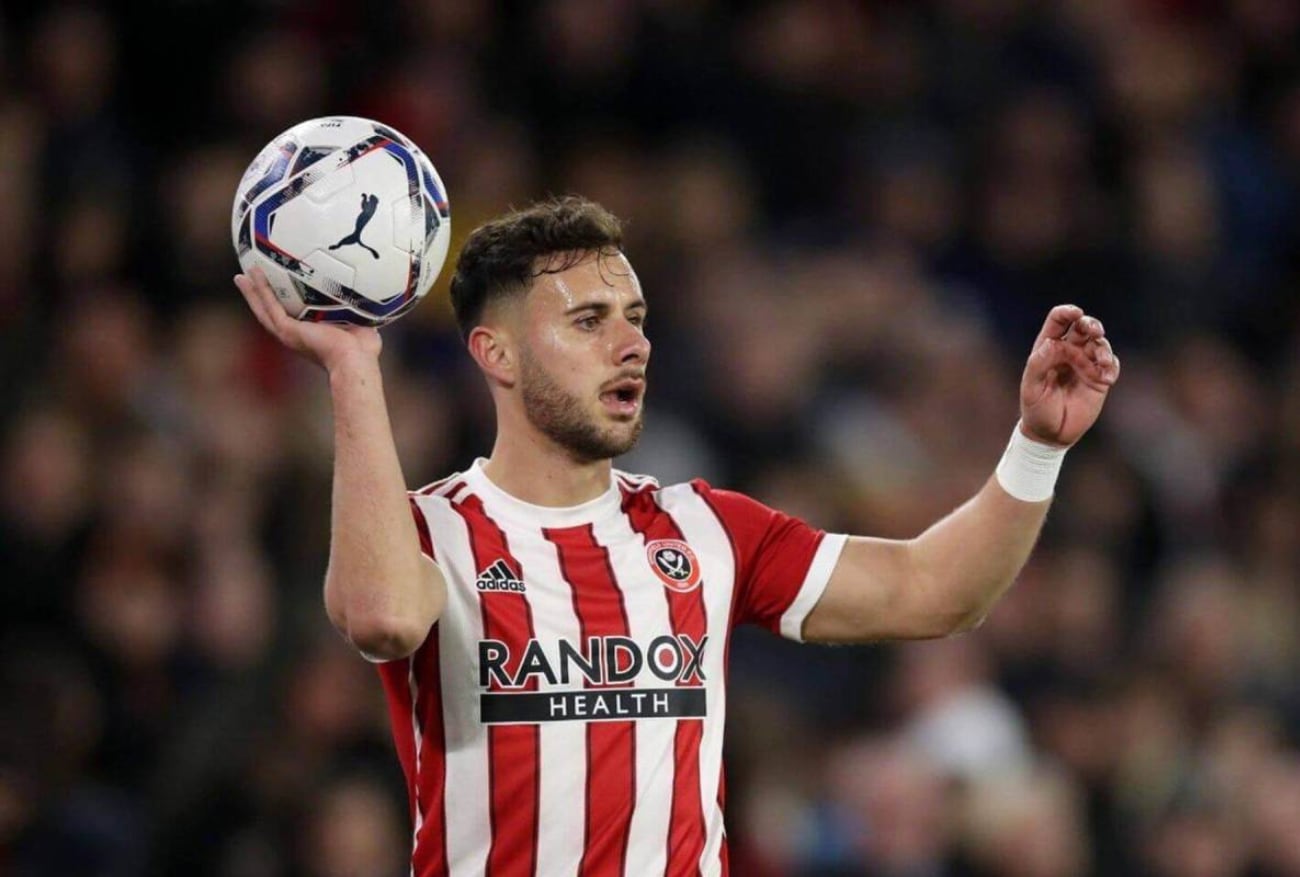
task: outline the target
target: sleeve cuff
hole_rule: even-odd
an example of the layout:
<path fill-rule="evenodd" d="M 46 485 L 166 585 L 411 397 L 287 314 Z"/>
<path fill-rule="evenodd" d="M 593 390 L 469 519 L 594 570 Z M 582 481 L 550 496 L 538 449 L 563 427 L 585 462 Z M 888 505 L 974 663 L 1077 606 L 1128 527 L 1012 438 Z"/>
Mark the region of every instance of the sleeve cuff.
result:
<path fill-rule="evenodd" d="M 780 619 L 780 634 L 785 638 L 798 642 L 803 642 L 802 631 L 804 621 L 820 599 L 826 587 L 847 539 L 846 534 L 826 534 L 817 549 L 804 580 L 795 598 Z"/>

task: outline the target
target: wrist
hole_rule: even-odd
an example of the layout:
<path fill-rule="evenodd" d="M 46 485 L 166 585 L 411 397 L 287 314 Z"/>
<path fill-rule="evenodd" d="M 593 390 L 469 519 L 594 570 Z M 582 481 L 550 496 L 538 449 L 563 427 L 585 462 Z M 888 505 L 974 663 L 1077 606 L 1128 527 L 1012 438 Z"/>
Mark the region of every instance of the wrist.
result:
<path fill-rule="evenodd" d="M 349 381 L 359 378 L 364 378 L 380 374 L 380 368 L 378 358 L 368 353 L 360 351 L 347 351 L 332 357 L 322 363 L 332 385 L 342 381 Z"/>
<path fill-rule="evenodd" d="M 1045 443 L 1027 434 L 1022 422 L 1017 424 L 1005 451 L 995 471 L 995 476 L 1002 489 L 1016 499 L 1028 502 L 1042 502 L 1052 497 L 1061 466 L 1068 447 Z"/>
<path fill-rule="evenodd" d="M 1059 449 L 1063 451 L 1068 449 L 1071 445 L 1065 445 L 1037 435 L 1027 426 L 1023 419 L 1018 421 L 1016 429 L 1023 436 L 1030 441 L 1047 447 Z"/>

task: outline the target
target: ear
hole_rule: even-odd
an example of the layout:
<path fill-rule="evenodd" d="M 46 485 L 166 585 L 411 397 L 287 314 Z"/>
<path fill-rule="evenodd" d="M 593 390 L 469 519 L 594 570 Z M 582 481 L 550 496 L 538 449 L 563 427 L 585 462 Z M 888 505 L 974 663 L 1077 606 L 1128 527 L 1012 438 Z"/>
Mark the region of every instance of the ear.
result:
<path fill-rule="evenodd" d="M 469 353 L 488 378 L 490 383 L 498 384 L 507 388 L 513 387 L 517 378 L 517 358 L 509 332 L 498 326 L 479 325 L 472 330 L 467 341 Z"/>

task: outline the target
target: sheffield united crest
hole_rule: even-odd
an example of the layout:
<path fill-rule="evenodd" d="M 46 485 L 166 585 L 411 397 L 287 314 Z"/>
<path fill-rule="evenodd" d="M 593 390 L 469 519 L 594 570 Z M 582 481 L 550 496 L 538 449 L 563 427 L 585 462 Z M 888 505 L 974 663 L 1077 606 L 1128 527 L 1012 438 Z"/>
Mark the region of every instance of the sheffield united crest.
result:
<path fill-rule="evenodd" d="M 676 592 L 687 592 L 695 588 L 700 583 L 700 569 L 698 560 L 689 545 L 683 541 L 674 539 L 652 541 L 646 546 L 647 558 L 651 567 L 666 587 Z"/>

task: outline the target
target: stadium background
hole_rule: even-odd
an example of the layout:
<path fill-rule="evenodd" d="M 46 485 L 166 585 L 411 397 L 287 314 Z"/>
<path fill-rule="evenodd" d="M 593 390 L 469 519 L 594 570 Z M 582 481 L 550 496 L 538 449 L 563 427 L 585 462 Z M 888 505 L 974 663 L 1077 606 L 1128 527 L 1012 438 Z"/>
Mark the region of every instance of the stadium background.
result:
<path fill-rule="evenodd" d="M 328 628 L 318 594 L 327 548 L 330 444 L 324 380 L 264 337 L 230 283 L 229 201 L 242 168 L 271 136 L 303 118 L 344 112 L 387 120 L 426 148 L 449 185 L 457 241 L 482 218 L 550 192 L 580 191 L 628 218 L 628 250 L 650 295 L 655 354 L 648 436 L 623 467 L 743 489 L 831 530 L 910 536 L 982 484 L 1015 421 L 1018 370 L 1049 305 L 1072 300 L 1104 319 L 1125 370 L 1098 428 L 1069 456 L 1044 540 L 1015 589 L 978 632 L 945 642 L 836 649 L 791 646 L 759 631 L 734 640 L 729 728 L 729 823 L 737 875 L 1269 877 L 1300 874 L 1300 276 L 1300 5 L 1288 0 L 770 0 L 570 0 L 424 3 L 178 0 L 164 3 L 0 4 L 0 581 L 0 874 L 388 877 L 405 873 L 409 821 L 375 674 Z M 449 324 L 444 281 L 429 301 L 384 334 L 391 406 L 406 472 L 415 486 L 488 452 L 492 425 L 484 394 Z"/>

